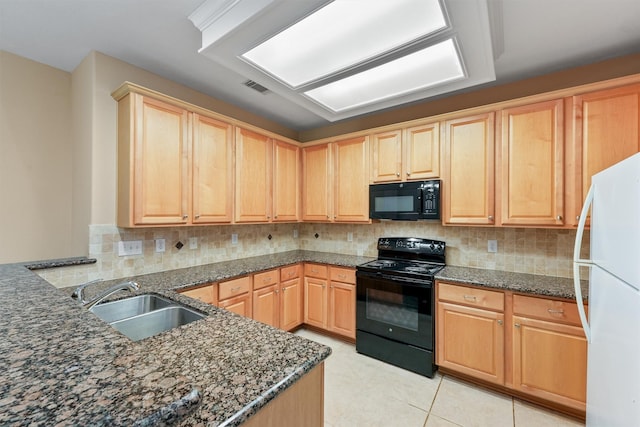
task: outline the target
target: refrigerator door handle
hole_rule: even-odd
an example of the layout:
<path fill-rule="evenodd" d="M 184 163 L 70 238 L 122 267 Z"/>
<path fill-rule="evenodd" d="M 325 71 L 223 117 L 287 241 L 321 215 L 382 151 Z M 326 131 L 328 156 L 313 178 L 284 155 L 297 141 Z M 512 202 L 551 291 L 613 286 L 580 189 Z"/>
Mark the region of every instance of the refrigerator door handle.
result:
<path fill-rule="evenodd" d="M 575 294 L 578 311 L 585 334 L 587 342 L 591 342 L 591 329 L 585 312 L 581 288 L 580 281 L 580 267 L 585 266 L 590 267 L 594 264 L 592 260 L 582 259 L 580 257 L 584 230 L 589 209 L 593 201 L 593 184 L 588 192 L 581 212 L 577 230 L 574 248 L 574 253 L 573 274 Z"/>

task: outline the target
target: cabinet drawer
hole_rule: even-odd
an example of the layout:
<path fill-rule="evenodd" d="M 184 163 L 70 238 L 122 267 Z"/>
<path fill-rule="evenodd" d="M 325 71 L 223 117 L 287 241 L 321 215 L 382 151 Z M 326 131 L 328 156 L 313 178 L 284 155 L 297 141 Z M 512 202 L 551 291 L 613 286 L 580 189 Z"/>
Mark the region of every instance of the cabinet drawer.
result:
<path fill-rule="evenodd" d="M 326 279 L 328 276 L 327 272 L 329 268 L 325 265 L 315 264 L 305 264 L 304 269 L 304 275 L 307 277 L 313 277 L 317 278 Z"/>
<path fill-rule="evenodd" d="M 280 280 L 283 281 L 299 277 L 301 268 L 300 264 L 284 267 L 280 269 Z"/>
<path fill-rule="evenodd" d="M 355 274 L 355 269 L 347 268 L 334 267 L 330 267 L 329 270 L 330 280 L 340 282 L 354 284 L 356 283 Z"/>
<path fill-rule="evenodd" d="M 279 270 L 272 270 L 264 272 L 255 274 L 253 282 L 253 289 L 260 289 L 264 287 L 273 285 L 278 283 L 279 274 Z"/>
<path fill-rule="evenodd" d="M 202 286 L 179 291 L 182 294 L 191 298 L 197 299 L 203 302 L 214 305 L 217 303 L 215 284 L 212 283 Z"/>
<path fill-rule="evenodd" d="M 537 297 L 532 297 L 520 295 L 514 295 L 513 300 L 513 308 L 514 314 L 527 317 L 530 317 L 557 322 L 561 322 L 573 325 L 580 326 L 581 323 L 576 303 Z"/>
<path fill-rule="evenodd" d="M 251 281 L 250 277 L 246 276 L 228 281 L 219 283 L 219 300 L 220 302 L 225 299 L 248 292 L 251 287 Z"/>
<path fill-rule="evenodd" d="M 439 292 L 438 296 L 439 300 L 443 300 L 481 308 L 502 311 L 504 310 L 504 293 L 496 291 L 491 291 L 483 289 L 475 288 L 444 283 L 439 283 Z"/>

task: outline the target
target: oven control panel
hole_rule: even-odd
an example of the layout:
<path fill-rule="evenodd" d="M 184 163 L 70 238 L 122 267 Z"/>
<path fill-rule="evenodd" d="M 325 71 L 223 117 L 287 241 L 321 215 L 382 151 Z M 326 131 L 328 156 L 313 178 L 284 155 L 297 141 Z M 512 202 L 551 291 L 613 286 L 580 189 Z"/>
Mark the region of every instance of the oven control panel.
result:
<path fill-rule="evenodd" d="M 393 238 L 379 238 L 377 246 L 378 250 L 400 252 L 411 252 L 423 254 L 444 255 L 446 246 L 446 242 L 421 238 Z"/>

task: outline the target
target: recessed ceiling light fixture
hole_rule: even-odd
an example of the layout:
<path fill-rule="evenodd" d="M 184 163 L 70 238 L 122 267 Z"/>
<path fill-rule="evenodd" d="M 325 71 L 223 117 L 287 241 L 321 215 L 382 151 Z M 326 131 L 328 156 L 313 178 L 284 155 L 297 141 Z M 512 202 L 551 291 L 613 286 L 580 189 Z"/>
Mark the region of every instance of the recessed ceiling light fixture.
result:
<path fill-rule="evenodd" d="M 305 92 L 305 95 L 334 112 L 339 112 L 410 93 L 465 77 L 465 73 L 453 39 L 448 39 L 444 41 L 378 66 Z"/>
<path fill-rule="evenodd" d="M 294 89 L 313 83 L 357 66 L 421 40 L 449 27 L 439 0 L 388 0 L 384 1 L 356 0 L 335 0 L 241 55 L 243 59 Z"/>

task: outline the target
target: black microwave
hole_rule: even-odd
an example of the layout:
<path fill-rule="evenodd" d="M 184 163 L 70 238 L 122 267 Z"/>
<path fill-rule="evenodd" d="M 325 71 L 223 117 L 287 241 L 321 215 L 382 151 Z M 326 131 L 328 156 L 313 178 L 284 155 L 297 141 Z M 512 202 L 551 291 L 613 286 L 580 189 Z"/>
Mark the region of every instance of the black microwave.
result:
<path fill-rule="evenodd" d="M 423 181 L 369 185 L 369 202 L 370 206 L 369 213 L 371 219 L 410 220 L 440 219 L 440 180 Z"/>

